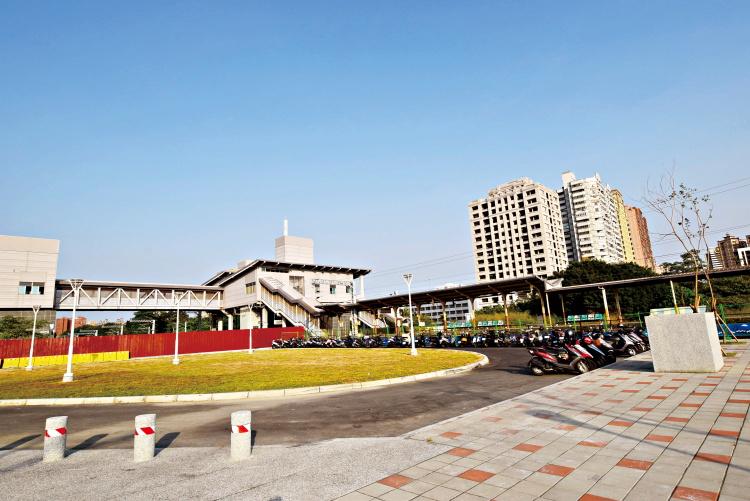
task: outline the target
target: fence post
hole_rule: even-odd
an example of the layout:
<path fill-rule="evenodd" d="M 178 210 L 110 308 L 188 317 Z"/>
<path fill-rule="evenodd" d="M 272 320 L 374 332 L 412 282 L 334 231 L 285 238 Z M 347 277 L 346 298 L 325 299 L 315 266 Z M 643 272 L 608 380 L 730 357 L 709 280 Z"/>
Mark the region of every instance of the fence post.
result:
<path fill-rule="evenodd" d="M 43 458 L 43 462 L 49 462 L 61 460 L 65 457 L 67 433 L 67 416 L 51 417 L 46 419 L 45 426 Z"/>
<path fill-rule="evenodd" d="M 251 411 L 247 410 L 243 411 L 236 411 L 231 414 L 231 460 L 240 460 L 249 459 L 251 456 L 252 434 L 251 429 Z"/>
<path fill-rule="evenodd" d="M 135 416 L 134 447 L 134 462 L 141 462 L 150 460 L 154 457 L 155 449 L 156 414 L 144 414 Z"/>

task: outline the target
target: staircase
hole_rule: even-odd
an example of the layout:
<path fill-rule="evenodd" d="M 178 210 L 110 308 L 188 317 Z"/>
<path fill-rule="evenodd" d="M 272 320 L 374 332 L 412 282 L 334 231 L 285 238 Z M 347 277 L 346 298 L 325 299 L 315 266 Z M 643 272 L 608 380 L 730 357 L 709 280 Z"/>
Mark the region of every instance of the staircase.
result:
<path fill-rule="evenodd" d="M 317 332 L 320 330 L 318 316 L 320 312 L 315 303 L 302 295 L 298 291 L 276 279 L 271 277 L 261 277 L 259 281 L 259 298 L 261 302 L 269 308 L 283 317 L 289 322 L 296 326 L 301 326 L 313 332 Z"/>

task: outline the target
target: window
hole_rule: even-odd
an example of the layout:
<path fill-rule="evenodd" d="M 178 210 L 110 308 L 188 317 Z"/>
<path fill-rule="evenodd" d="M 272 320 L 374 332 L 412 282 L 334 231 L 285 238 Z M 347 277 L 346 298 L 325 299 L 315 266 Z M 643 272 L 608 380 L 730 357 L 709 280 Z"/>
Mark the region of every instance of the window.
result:
<path fill-rule="evenodd" d="M 290 278 L 290 286 L 298 292 L 304 296 L 304 276 L 296 276 L 290 275 L 289 280 Z"/>
<path fill-rule="evenodd" d="M 329 288 L 329 291 L 331 295 L 335 295 L 336 293 L 336 286 L 335 284 L 331 284 Z"/>
<path fill-rule="evenodd" d="M 44 282 L 19 282 L 18 291 L 19 295 L 44 295 Z"/>
<path fill-rule="evenodd" d="M 316 296 L 320 295 L 321 290 L 320 289 L 320 284 L 316 284 L 318 283 L 314 284 L 314 291 L 316 295 Z"/>
<path fill-rule="evenodd" d="M 351 295 L 352 293 L 352 287 L 351 285 L 347 285 L 346 288 L 346 293 L 347 295 Z"/>
<path fill-rule="evenodd" d="M 246 283 L 245 289 L 246 293 L 246 295 L 251 295 L 255 293 L 255 282 L 248 282 L 250 283 Z"/>

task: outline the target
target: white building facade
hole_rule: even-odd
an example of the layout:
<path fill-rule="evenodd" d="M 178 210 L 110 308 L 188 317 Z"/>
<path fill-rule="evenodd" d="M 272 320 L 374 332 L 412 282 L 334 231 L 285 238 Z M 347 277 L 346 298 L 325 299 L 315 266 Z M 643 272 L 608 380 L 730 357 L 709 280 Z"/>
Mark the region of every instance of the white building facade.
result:
<path fill-rule="evenodd" d="M 500 185 L 489 192 L 487 196 L 469 203 L 469 213 L 476 280 L 480 282 L 528 276 L 552 277 L 554 273 L 565 269 L 568 263 L 559 198 L 557 192 L 528 178 L 523 178 Z M 497 302 L 497 298 L 482 298 L 484 304 Z"/>
<path fill-rule="evenodd" d="M 583 179 L 577 179 L 573 173 L 569 171 L 562 174 L 563 187 L 558 193 L 568 261 L 595 259 L 610 263 L 618 263 L 625 261 L 625 256 L 616 202 L 610 187 L 603 184 L 599 175 Z"/>

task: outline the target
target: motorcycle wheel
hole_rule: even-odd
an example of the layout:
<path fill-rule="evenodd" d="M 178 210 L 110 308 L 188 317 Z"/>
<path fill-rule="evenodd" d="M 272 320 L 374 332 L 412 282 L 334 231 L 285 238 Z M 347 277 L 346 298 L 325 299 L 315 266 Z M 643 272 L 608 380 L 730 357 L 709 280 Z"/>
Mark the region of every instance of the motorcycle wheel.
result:
<path fill-rule="evenodd" d="M 627 355 L 631 357 L 636 355 L 636 350 L 633 348 L 631 347 L 627 349 Z"/>
<path fill-rule="evenodd" d="M 536 376 L 540 376 L 544 374 L 544 370 L 540 367 L 535 365 L 531 365 L 533 366 L 530 366 L 531 373 Z"/>
<path fill-rule="evenodd" d="M 576 363 L 575 368 L 580 374 L 588 373 L 590 369 L 588 365 L 585 361 L 581 360 L 580 361 Z"/>

